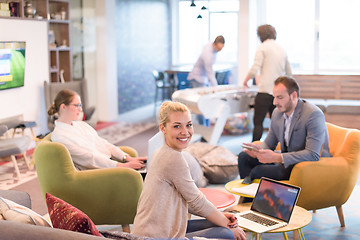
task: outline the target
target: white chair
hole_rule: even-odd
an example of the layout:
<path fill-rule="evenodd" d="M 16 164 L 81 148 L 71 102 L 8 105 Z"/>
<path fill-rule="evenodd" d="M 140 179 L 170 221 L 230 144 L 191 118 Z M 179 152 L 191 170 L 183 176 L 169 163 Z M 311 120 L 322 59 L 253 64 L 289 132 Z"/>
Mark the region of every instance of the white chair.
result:
<path fill-rule="evenodd" d="M 31 140 L 28 136 L 24 136 L 22 137 L 10 138 L 6 138 L 0 139 L 0 158 L 10 157 L 10 158 L 14 165 L 15 171 L 18 180 L 22 179 L 21 178 L 19 169 L 15 155 L 20 154 L 22 155 L 27 166 L 30 171 L 31 167 L 28 159 L 26 155 L 26 151 L 30 144 Z M 7 132 L 8 128 L 6 125 L 0 125 L 0 136 Z"/>

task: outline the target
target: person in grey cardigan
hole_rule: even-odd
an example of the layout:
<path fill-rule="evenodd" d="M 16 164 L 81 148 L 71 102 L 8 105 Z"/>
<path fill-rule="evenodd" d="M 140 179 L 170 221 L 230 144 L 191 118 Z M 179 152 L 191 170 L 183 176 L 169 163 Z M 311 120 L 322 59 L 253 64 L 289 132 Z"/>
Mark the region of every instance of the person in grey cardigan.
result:
<path fill-rule="evenodd" d="M 196 186 L 190 174 L 190 170 L 182 152 L 188 145 L 191 139 L 193 132 L 191 114 L 187 107 L 182 103 L 168 101 L 163 103 L 160 109 L 160 129 L 164 135 L 165 141 L 164 145 L 158 150 L 154 154 L 149 166 L 143 189 L 139 201 L 136 215 L 132 232 L 134 235 L 156 238 L 186 238 L 200 237 L 224 239 L 241 239 L 245 240 L 246 236 L 243 230 L 239 228 L 234 214 L 221 212 L 210 202 L 206 198 L 203 194 Z M 188 212 L 205 218 L 207 219 L 188 220 Z"/>

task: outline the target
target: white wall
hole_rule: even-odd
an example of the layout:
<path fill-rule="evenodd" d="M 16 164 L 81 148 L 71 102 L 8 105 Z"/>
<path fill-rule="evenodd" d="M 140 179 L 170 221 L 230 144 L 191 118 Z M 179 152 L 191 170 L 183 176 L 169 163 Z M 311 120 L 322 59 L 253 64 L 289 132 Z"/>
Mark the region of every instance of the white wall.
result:
<path fill-rule="evenodd" d="M 82 2 L 83 6 L 82 15 L 83 13 L 83 30 L 84 38 L 83 36 L 84 52 L 84 73 L 87 80 L 88 86 L 88 95 L 89 97 L 88 102 L 90 106 L 97 106 L 97 90 L 96 61 L 96 25 L 95 4 L 95 0 L 88 0 Z M 95 121 L 99 120 L 97 109 L 92 117 Z"/>
<path fill-rule="evenodd" d="M 96 113 L 99 121 L 112 121 L 118 118 L 118 95 L 117 72 L 116 50 L 115 33 L 115 22 L 114 24 L 116 4 L 115 0 L 107 0 L 104 2 L 96 1 L 95 7 L 96 21 L 96 88 L 97 98 Z"/>
<path fill-rule="evenodd" d="M 88 85 L 89 105 L 97 107 L 91 121 L 114 121 L 118 119 L 118 94 L 116 53 L 115 30 L 114 32 L 116 0 L 97 1 L 93 0 L 88 0 L 83 2 L 83 6 L 82 13 L 83 17 L 84 51 L 84 72 Z"/>
<path fill-rule="evenodd" d="M 35 134 L 43 133 L 47 133 L 47 125 L 43 86 L 43 82 L 49 80 L 49 64 L 48 41 L 48 26 L 46 21 L 8 19 L 0 19 L 0 41 L 26 41 L 25 70 L 25 76 L 24 87 L 5 90 L 0 90 L 0 119 L 1 119 L 21 114 L 23 114 L 25 120 L 37 122 L 38 127 L 34 128 Z"/>
<path fill-rule="evenodd" d="M 238 55 L 238 84 L 242 85 L 243 81 L 246 76 L 255 56 L 255 51 L 258 43 L 256 30 L 258 25 L 258 19 L 257 12 L 258 1 L 246 0 L 240 0 L 239 19 L 239 41 L 238 50 L 239 48 Z"/>

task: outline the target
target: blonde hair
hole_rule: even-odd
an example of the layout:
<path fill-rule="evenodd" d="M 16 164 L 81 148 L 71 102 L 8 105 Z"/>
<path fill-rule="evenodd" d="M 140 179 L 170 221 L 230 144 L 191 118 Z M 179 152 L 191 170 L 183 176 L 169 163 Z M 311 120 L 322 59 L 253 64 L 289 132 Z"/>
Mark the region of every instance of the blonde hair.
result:
<path fill-rule="evenodd" d="M 160 125 L 166 126 L 166 124 L 169 120 L 169 117 L 170 113 L 175 112 L 189 112 L 190 114 L 190 111 L 187 106 L 179 102 L 167 101 L 165 101 L 161 106 L 159 110 L 159 113 Z"/>
<path fill-rule="evenodd" d="M 66 89 L 62 89 L 56 96 L 54 102 L 50 107 L 48 110 L 48 115 L 51 116 L 59 112 L 60 105 L 62 104 L 69 105 L 73 100 L 74 96 L 78 96 L 78 94 L 74 91 Z"/>

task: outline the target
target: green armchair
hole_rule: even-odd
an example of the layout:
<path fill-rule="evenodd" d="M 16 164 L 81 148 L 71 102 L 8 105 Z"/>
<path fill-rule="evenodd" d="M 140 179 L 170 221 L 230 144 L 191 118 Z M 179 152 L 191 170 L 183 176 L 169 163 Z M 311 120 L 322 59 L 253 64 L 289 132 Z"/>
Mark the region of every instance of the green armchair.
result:
<path fill-rule="evenodd" d="M 134 170 L 127 168 L 118 168 L 78 171 L 74 166 L 70 155 L 65 146 L 59 143 L 51 142 L 49 133 L 40 143 L 35 150 L 34 155 L 38 177 L 43 196 L 47 192 L 65 201 L 81 210 L 90 217 L 95 224 L 122 225 L 124 231 L 130 232 L 129 225 L 133 223 L 136 212 L 138 200 L 142 189 L 143 180 L 140 174 Z"/>

